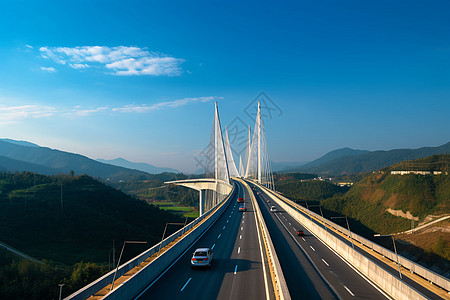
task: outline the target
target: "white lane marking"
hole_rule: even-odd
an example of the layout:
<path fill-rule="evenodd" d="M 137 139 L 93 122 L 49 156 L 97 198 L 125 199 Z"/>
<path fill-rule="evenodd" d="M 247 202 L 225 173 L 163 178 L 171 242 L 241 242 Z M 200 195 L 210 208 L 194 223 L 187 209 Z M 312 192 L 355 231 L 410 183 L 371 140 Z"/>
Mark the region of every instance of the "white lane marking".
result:
<path fill-rule="evenodd" d="M 323 258 L 322 260 L 328 267 L 329 265 Z"/>
<path fill-rule="evenodd" d="M 213 250 L 215 246 L 215 244 L 213 244 L 213 247 L 212 245 L 211 250 Z"/>
<path fill-rule="evenodd" d="M 223 228 L 224 230 L 226 226 L 223 226 Z"/>
<path fill-rule="evenodd" d="M 238 255 L 240 253 L 240 249 L 242 248 L 238 247 Z"/>
<path fill-rule="evenodd" d="M 242 235 L 240 235 L 240 239 L 242 239 Z"/>
<path fill-rule="evenodd" d="M 302 240 L 305 241 L 307 241 L 303 238 L 302 236 Z"/>
<path fill-rule="evenodd" d="M 221 236 L 221 235 L 220 233 L 217 238 L 218 240 Z"/>
<path fill-rule="evenodd" d="M 234 274 L 236 274 L 238 266 L 236 265 L 235 267 Z M 345 286 L 344 285 L 344 287 L 345 287 Z"/>
<path fill-rule="evenodd" d="M 183 291 L 187 285 L 191 280 L 193 278 L 189 278 L 185 284 L 180 291 Z"/>
<path fill-rule="evenodd" d="M 292 227 L 292 225 L 289 221 L 289 225 L 291 225 Z"/>
<path fill-rule="evenodd" d="M 227 220 L 227 224 L 229 221 L 230 220 Z"/>
<path fill-rule="evenodd" d="M 244 220 L 241 222 L 244 223 Z"/>
<path fill-rule="evenodd" d="M 315 250 L 311 245 L 310 247 L 314 252 Z"/>
<path fill-rule="evenodd" d="M 243 227 L 241 227 L 241 230 L 243 230 Z"/>
<path fill-rule="evenodd" d="M 350 295 L 354 297 L 355 296 L 351 291 L 351 290 L 344 285 L 344 287 L 350 294 Z"/>
<path fill-rule="evenodd" d="M 296 231 L 298 231 L 294 228 L 293 226 L 293 230 Z"/>

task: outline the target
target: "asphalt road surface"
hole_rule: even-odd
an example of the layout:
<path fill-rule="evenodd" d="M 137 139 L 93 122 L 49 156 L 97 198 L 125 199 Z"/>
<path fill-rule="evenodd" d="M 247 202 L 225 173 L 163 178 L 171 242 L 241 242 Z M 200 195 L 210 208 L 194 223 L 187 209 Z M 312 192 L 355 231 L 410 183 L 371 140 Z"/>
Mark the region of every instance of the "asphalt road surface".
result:
<path fill-rule="evenodd" d="M 236 182 L 238 189 L 236 195 L 222 215 L 210 229 L 180 257 L 178 261 L 158 279 L 147 287 L 137 298 L 142 299 L 266 299 L 268 295 L 272 298 L 274 293 L 270 288 L 270 284 L 266 284 L 265 277 L 263 271 L 266 263 L 260 248 L 256 226 L 254 209 L 248 193 L 240 183 Z M 196 248 L 208 247 L 213 249 L 214 257 L 211 269 L 200 269 L 192 270 L 190 264 L 192 254 Z M 238 197 L 244 197 L 247 212 L 239 212 Z"/>
<path fill-rule="evenodd" d="M 283 210 L 259 189 L 255 187 L 256 197 L 273 241 L 292 299 L 387 299 L 386 295 L 359 274 L 351 267 L 287 213 Z M 304 231 L 305 236 L 297 236 L 296 232 L 300 229 Z M 277 207 L 277 212 L 270 212 L 271 205 Z"/>

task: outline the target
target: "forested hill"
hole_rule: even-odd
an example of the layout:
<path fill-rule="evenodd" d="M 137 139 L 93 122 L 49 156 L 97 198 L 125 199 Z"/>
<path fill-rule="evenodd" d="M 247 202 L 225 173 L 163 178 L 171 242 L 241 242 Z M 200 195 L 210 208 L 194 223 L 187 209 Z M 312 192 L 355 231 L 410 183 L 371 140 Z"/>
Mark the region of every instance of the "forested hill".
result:
<path fill-rule="evenodd" d="M 429 215 L 442 215 L 450 213 L 450 175 L 447 175 L 450 161 L 450 155 L 436 155 L 427 158 L 405 162 L 394 165 L 381 171 L 368 174 L 355 184 L 345 195 L 326 200 L 323 204 L 328 209 L 341 213 L 357 220 L 373 230 L 382 233 L 393 233 L 409 229 L 412 221 L 405 216 L 410 214 L 410 218 L 414 218 L 416 223 L 421 222 Z M 438 175 L 425 175 L 413 174 L 401 175 L 391 174 L 391 171 L 400 170 L 405 171 L 431 171 L 436 170 L 442 172 Z M 396 210 L 406 217 L 395 217 L 386 210 Z"/>
<path fill-rule="evenodd" d="M 402 161 L 423 158 L 433 155 L 440 154 L 446 154 L 450 153 L 450 142 L 438 147 L 424 147 L 417 149 L 397 149 L 386 151 L 362 151 L 356 150 L 350 151 L 351 149 L 345 148 L 338 151 L 333 151 L 321 158 L 305 165 L 289 171 L 297 172 L 334 175 L 349 174 L 353 174 L 376 171 Z"/>
<path fill-rule="evenodd" d="M 118 249 L 124 240 L 135 240 L 148 241 L 146 248 L 160 241 L 166 222 L 184 222 L 179 216 L 162 210 L 105 185 L 88 176 L 51 176 L 35 175 L 31 173 L 0 173 L 0 240 L 32 256 L 40 259 L 44 258 L 68 265 L 81 261 L 88 261 L 102 263 L 107 263 L 110 249 L 114 239 Z M 128 255 L 136 254 L 134 249 L 127 250 Z"/>

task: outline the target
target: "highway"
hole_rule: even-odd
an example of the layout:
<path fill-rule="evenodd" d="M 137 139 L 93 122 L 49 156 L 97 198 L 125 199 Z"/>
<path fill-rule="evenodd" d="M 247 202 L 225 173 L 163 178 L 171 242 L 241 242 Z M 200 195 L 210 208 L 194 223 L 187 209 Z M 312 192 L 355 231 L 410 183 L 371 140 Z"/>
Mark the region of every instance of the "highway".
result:
<path fill-rule="evenodd" d="M 441 291 L 438 289 L 430 289 L 430 287 L 424 286 L 409 277 L 408 271 L 404 271 L 403 278 L 402 280 L 429 299 L 441 299 L 443 298 L 437 293 Z M 361 253 L 395 276 L 397 277 L 399 276 L 398 271 L 396 264 L 389 264 L 384 261 L 380 260 L 375 254 L 365 251 L 358 243 L 354 243 L 355 250 Z M 328 231 L 341 240 L 351 246 L 351 242 L 340 235 L 333 232 L 335 231 Z M 294 219 L 287 213 L 282 213 L 282 215 L 294 222 L 299 223 Z M 312 220 L 318 225 L 323 226 L 322 224 L 313 218 Z M 278 210 L 283 210 L 274 203 L 270 204 L 277 206 Z M 311 237 L 315 237 L 311 233 Z M 284 218 L 279 219 L 284 221 Z M 340 274 L 337 271 L 336 274 Z M 303 214 L 307 217 L 309 216 Z M 262 196 L 265 197 L 265 195 Z"/>
<path fill-rule="evenodd" d="M 268 202 L 269 198 L 258 188 L 251 184 L 257 192 L 256 197 L 267 225 L 279 259 L 292 299 L 306 298 L 311 299 L 384 299 L 389 298 L 371 283 L 360 275 L 330 249 L 272 201 Z M 304 230 L 305 236 L 301 237 L 295 234 L 298 229 Z M 277 213 L 270 212 L 270 206 L 277 206 Z"/>
<path fill-rule="evenodd" d="M 260 248 L 255 219 L 254 209 L 247 191 L 237 182 L 237 192 L 227 208 L 222 215 L 200 239 L 195 242 L 160 278 L 150 284 L 136 299 L 260 299 L 275 298 L 270 280 L 270 275 L 267 275 L 269 283 L 265 280 L 264 269 L 268 270 L 266 258 L 264 265 L 262 257 L 266 255 Z M 195 248 L 208 247 L 213 248 L 214 256 L 212 268 L 203 270 L 199 269 L 191 270 L 190 261 Z M 244 197 L 247 212 L 238 212 L 237 197 Z"/>

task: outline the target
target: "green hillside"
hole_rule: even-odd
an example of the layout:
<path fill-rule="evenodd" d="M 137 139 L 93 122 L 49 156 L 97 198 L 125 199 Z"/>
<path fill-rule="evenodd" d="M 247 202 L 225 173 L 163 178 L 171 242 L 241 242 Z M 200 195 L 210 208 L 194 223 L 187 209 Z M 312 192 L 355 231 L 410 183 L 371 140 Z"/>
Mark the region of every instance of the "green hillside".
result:
<path fill-rule="evenodd" d="M 100 263 L 108 263 L 111 248 L 114 239 L 118 250 L 124 240 L 139 240 L 148 241 L 147 248 L 158 242 L 161 238 L 166 222 L 181 222 L 185 220 L 176 215 L 162 210 L 105 185 L 87 176 L 45 176 L 28 173 L 13 174 L 3 173 L 0 177 L 0 240 L 30 255 L 40 259 L 49 259 L 65 265 L 71 265 L 82 260 Z M 126 252 L 131 256 L 144 249 L 137 246 Z"/>
<path fill-rule="evenodd" d="M 438 170 L 448 170 L 448 163 L 450 155 L 436 155 L 426 158 L 395 165 L 382 171 L 368 174 L 351 188 L 344 196 L 336 197 L 325 200 L 322 204 L 328 209 L 348 216 L 359 221 L 366 226 L 377 232 L 384 233 L 392 233 L 410 229 L 412 221 L 406 218 L 396 217 L 385 210 L 390 209 L 400 211 L 404 214 L 410 213 L 411 217 L 418 218 L 415 224 L 424 220 L 427 215 L 439 215 L 450 213 L 450 176 L 444 174 L 438 175 L 420 175 L 416 174 L 398 175 L 392 175 L 390 171 L 409 168 L 415 171 L 422 170 L 427 166 L 427 170 L 433 169 Z"/>

